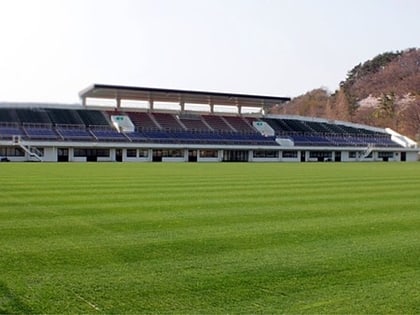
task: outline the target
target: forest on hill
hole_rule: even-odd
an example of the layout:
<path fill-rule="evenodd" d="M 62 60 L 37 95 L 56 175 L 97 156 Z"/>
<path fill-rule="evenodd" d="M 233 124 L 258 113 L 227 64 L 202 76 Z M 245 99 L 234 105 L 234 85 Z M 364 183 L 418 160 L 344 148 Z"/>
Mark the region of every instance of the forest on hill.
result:
<path fill-rule="evenodd" d="M 332 93 L 322 88 L 316 89 L 293 99 L 287 104 L 269 109 L 269 113 L 298 115 L 320 117 L 335 120 L 349 121 L 383 128 L 388 127 L 393 129 L 416 140 L 420 140 L 420 48 L 412 48 L 402 51 L 384 53 L 356 66 L 348 72 L 347 78 L 340 83 L 339 89 Z"/>

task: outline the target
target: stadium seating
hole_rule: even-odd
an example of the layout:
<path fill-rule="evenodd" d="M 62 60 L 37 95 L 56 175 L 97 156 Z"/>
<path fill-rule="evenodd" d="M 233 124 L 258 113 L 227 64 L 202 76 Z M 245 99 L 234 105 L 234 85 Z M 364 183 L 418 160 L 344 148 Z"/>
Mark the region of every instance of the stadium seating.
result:
<path fill-rule="evenodd" d="M 226 131 L 230 132 L 234 131 L 225 121 L 221 116 L 211 115 L 203 115 L 202 117 L 205 122 L 210 126 L 212 130 L 217 131 Z"/>
<path fill-rule="evenodd" d="M 109 126 L 109 122 L 107 121 L 106 117 L 102 111 L 94 110 L 77 110 L 77 112 L 86 126 Z"/>
<path fill-rule="evenodd" d="M 0 108 L 0 124 L 1 122 L 8 123 L 18 123 L 19 121 L 17 117 L 16 110 L 12 108 Z"/>
<path fill-rule="evenodd" d="M 84 125 L 57 125 L 56 130 L 63 140 L 72 141 L 89 141 L 93 140 L 93 135 L 87 130 L 86 129 Z"/>
<path fill-rule="evenodd" d="M 47 108 L 19 108 L 8 107 L 0 109 L 0 139 L 10 139 L 14 136 L 19 136 L 24 139 L 37 140 L 88 141 L 97 141 L 190 144 L 252 145 L 263 145 L 278 146 L 275 137 L 266 137 L 257 132 L 251 124 L 259 120 L 267 123 L 274 130 L 277 137 L 286 138 L 292 140 L 295 146 L 322 147 L 399 147 L 388 134 L 350 125 L 324 121 L 286 118 L 248 117 L 237 115 L 226 115 L 187 113 L 156 113 L 129 111 L 112 111 L 87 109 Z M 120 133 L 111 125 L 110 116 L 115 114 L 128 115 L 136 128 L 134 132 Z"/>
<path fill-rule="evenodd" d="M 45 109 L 39 108 L 32 108 L 28 109 L 22 108 L 23 109 L 19 108 L 20 109 L 16 109 L 16 112 L 19 122 L 23 123 L 44 124 L 51 124 L 51 122 L 48 113 Z"/>
<path fill-rule="evenodd" d="M 96 140 L 101 141 L 120 141 L 124 142 L 129 140 L 124 134 L 120 133 L 115 129 L 110 127 L 104 126 L 91 126 L 90 129 L 91 134 L 93 135 Z"/>
<path fill-rule="evenodd" d="M 23 130 L 26 135 L 28 139 L 35 140 L 57 140 L 59 137 L 55 130 L 54 129 L 53 130 L 51 125 L 23 125 Z"/>
<path fill-rule="evenodd" d="M 169 130 L 182 130 L 184 129 L 182 125 L 177 120 L 174 115 L 165 113 L 154 113 L 152 114 L 155 120 L 159 125 L 162 129 Z"/>
<path fill-rule="evenodd" d="M 54 125 L 84 125 L 83 121 L 76 110 L 65 109 L 61 109 L 57 108 L 58 109 L 49 108 L 47 111 L 51 121 Z"/>
<path fill-rule="evenodd" d="M 18 124 L 14 123 L 1 123 L 0 126 L 0 139 L 7 140 L 12 140 L 13 136 L 19 136 L 24 137 L 25 135 L 23 131 Z"/>
<path fill-rule="evenodd" d="M 223 116 L 224 120 L 229 123 L 229 125 L 233 127 L 236 130 L 234 131 L 243 132 L 248 132 L 248 133 L 252 132 L 256 132 L 254 128 L 244 119 L 240 116 Z"/>
<path fill-rule="evenodd" d="M 202 117 L 201 115 L 194 115 L 188 114 L 190 115 L 180 115 L 179 118 L 180 122 L 185 126 L 187 130 L 194 131 L 211 131 L 211 129 L 203 122 Z"/>
<path fill-rule="evenodd" d="M 126 113 L 129 117 L 138 130 L 155 130 L 159 129 L 158 125 L 154 122 L 153 118 L 148 114 L 150 113 L 140 112 L 126 112 Z"/>
<path fill-rule="evenodd" d="M 278 136 L 290 138 L 296 146 L 338 146 L 361 147 L 371 146 L 386 147 L 399 147 L 399 145 L 392 141 L 390 135 L 366 129 L 344 125 L 309 120 L 285 119 L 263 118 L 262 120 L 269 124 Z"/>

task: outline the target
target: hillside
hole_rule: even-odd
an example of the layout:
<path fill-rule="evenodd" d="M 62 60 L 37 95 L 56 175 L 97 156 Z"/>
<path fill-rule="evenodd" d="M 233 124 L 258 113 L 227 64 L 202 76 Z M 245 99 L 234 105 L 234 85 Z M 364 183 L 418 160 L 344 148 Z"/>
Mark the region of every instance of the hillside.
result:
<path fill-rule="evenodd" d="M 343 120 L 366 124 L 379 127 L 389 127 L 416 140 L 420 140 L 420 49 L 414 48 L 403 51 L 384 53 L 356 66 L 348 72 L 347 78 L 341 82 L 338 90 L 331 94 L 323 89 L 316 89 L 295 98 L 285 106 L 270 109 L 271 113 L 300 115 L 322 117 L 330 119 Z"/>

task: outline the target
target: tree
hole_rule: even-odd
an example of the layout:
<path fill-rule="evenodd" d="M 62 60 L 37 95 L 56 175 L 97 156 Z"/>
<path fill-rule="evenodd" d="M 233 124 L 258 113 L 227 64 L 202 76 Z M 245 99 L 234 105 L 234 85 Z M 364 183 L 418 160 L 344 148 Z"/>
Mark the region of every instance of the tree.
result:
<path fill-rule="evenodd" d="M 399 126 L 400 132 L 419 141 L 420 139 L 420 95 L 415 95 L 417 96 L 413 96 L 413 100 L 409 103 L 401 110 L 400 115 L 401 125 Z"/>

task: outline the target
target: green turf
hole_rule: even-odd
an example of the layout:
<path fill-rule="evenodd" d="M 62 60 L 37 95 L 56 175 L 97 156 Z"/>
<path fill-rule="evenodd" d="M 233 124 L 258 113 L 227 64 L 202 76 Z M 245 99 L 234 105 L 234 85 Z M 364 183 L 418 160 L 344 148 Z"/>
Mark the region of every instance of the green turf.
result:
<path fill-rule="evenodd" d="M 253 313 L 416 314 L 420 313 L 420 163 L 380 163 L 224 164 L 121 164 L 115 163 L 81 164 L 1 163 L 0 168 L 0 313 L 212 313 Z"/>

